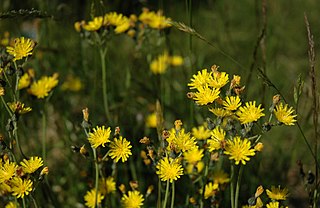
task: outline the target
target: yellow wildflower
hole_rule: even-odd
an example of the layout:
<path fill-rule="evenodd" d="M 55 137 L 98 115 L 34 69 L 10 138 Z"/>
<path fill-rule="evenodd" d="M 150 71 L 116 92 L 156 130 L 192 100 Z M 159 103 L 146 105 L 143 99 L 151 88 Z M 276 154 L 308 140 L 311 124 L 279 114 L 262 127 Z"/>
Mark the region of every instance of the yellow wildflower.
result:
<path fill-rule="evenodd" d="M 104 198 L 104 197 L 99 191 L 98 194 L 96 194 L 96 190 L 94 189 L 90 190 L 92 191 L 87 191 L 86 195 L 84 196 L 85 204 L 86 206 L 90 208 L 95 208 L 96 206 L 94 205 L 98 204 L 97 205 L 101 204 L 101 203 Z M 96 197 L 97 198 L 97 202 L 96 199 Z M 97 195 L 97 197 L 95 196 Z"/>
<path fill-rule="evenodd" d="M 261 108 L 261 103 L 257 108 L 256 105 L 256 101 L 245 102 L 245 106 L 239 108 L 238 112 L 236 113 L 239 118 L 239 119 L 242 125 L 243 124 L 250 123 L 256 121 L 260 118 L 265 115 L 265 114 L 261 112 L 265 109 Z"/>
<path fill-rule="evenodd" d="M 31 82 L 31 76 L 27 73 L 25 73 L 20 77 L 18 85 L 18 90 L 19 90 L 29 87 L 29 86 Z"/>
<path fill-rule="evenodd" d="M 290 107 L 289 109 L 288 104 L 283 105 L 283 103 L 279 103 L 276 107 L 276 108 L 274 112 L 275 116 L 276 116 L 277 120 L 286 125 L 294 125 L 294 122 L 296 122 L 295 117 L 298 115 L 293 115 L 294 111 L 292 107 Z"/>
<path fill-rule="evenodd" d="M 6 161 L 5 162 L 5 163 L 0 166 L 0 184 L 6 181 L 7 181 L 13 177 L 18 167 L 15 162 L 11 162 L 8 160 Z"/>
<path fill-rule="evenodd" d="M 176 56 L 178 55 L 174 56 L 171 56 L 170 59 L 170 64 L 173 66 L 181 66 L 183 63 L 183 58 L 180 56 Z"/>
<path fill-rule="evenodd" d="M 16 203 L 10 202 L 4 207 L 7 208 L 17 208 Z"/>
<path fill-rule="evenodd" d="M 145 122 L 147 127 L 152 128 L 156 128 L 157 126 L 157 121 L 156 112 L 155 112 L 151 114 L 149 114 L 146 118 L 146 122 Z"/>
<path fill-rule="evenodd" d="M 70 75 L 68 75 L 66 81 L 61 85 L 61 89 L 64 90 L 68 90 L 74 92 L 80 91 L 83 87 L 81 80 L 79 77 L 75 77 Z"/>
<path fill-rule="evenodd" d="M 100 17 L 93 17 L 95 18 L 91 21 L 90 21 L 82 26 L 83 28 L 84 29 L 88 31 L 96 31 L 100 29 L 102 27 L 103 23 L 103 17 L 99 16 Z"/>
<path fill-rule="evenodd" d="M 16 38 L 14 41 L 14 45 L 12 46 L 7 46 L 6 49 L 8 53 L 14 57 L 13 61 L 16 61 L 21 59 L 30 55 L 32 55 L 32 52 L 35 46 L 35 42 L 33 40 L 23 37 L 19 37 L 21 38 Z"/>
<path fill-rule="evenodd" d="M 110 25 L 115 26 L 114 32 L 117 34 L 123 33 L 123 32 L 127 31 L 130 27 L 131 22 L 129 18 L 120 14 L 119 14 L 115 12 L 111 12 L 105 15 L 104 25 Z"/>
<path fill-rule="evenodd" d="M 134 190 L 136 191 L 129 191 L 127 196 L 125 193 L 124 195 L 121 199 L 122 204 L 124 208 L 139 208 L 144 205 L 143 204 L 144 199 L 142 194 L 138 191 Z"/>
<path fill-rule="evenodd" d="M 40 99 L 44 98 L 48 96 L 52 89 L 58 85 L 58 74 L 56 73 L 49 77 L 47 76 L 41 77 L 41 79 L 35 82 L 33 82 L 28 90 L 29 93 L 35 96 L 39 99 Z"/>
<path fill-rule="evenodd" d="M 221 72 L 215 71 L 211 74 L 213 75 L 209 82 L 209 86 L 213 87 L 214 88 L 219 88 L 217 89 L 221 88 L 229 82 L 229 77 L 228 77 L 229 75 L 225 72 Z"/>
<path fill-rule="evenodd" d="M 163 16 L 161 11 L 158 11 L 156 14 L 154 11 L 150 11 L 147 9 L 143 9 L 142 13 L 139 16 L 139 20 L 145 24 L 150 26 L 151 28 L 158 29 L 163 29 L 167 27 L 171 27 L 170 21 L 172 20 Z"/>
<path fill-rule="evenodd" d="M 271 202 L 266 205 L 266 208 L 279 208 L 279 202 L 275 201 L 277 202 Z"/>
<path fill-rule="evenodd" d="M 205 185 L 205 189 L 204 198 L 207 199 L 210 197 L 215 196 L 216 193 L 219 187 L 218 184 L 210 182 L 209 183 Z"/>
<path fill-rule="evenodd" d="M 193 127 L 192 130 L 192 134 L 196 139 L 200 140 L 204 140 L 210 137 L 211 135 L 211 134 L 210 130 L 206 128 L 202 125 L 202 126 L 197 127 L 199 128 Z"/>
<path fill-rule="evenodd" d="M 170 131 L 170 135 L 167 139 L 168 144 L 168 149 L 171 149 L 176 151 L 177 152 L 181 151 L 184 152 L 192 149 L 196 147 L 195 137 L 191 137 L 191 135 L 188 131 L 188 133 L 185 133 L 185 129 L 181 129 L 180 131 L 176 132 L 175 128 Z"/>
<path fill-rule="evenodd" d="M 198 105 L 207 105 L 213 103 L 218 97 L 219 99 L 220 90 L 216 88 L 210 88 L 207 86 L 205 86 L 198 89 L 198 92 L 195 92 L 194 95 L 193 99 L 195 100 Z"/>
<path fill-rule="evenodd" d="M 33 109 L 30 107 L 25 107 L 25 104 L 18 101 L 19 102 L 7 103 L 12 112 L 19 114 L 24 114 L 29 112 Z"/>
<path fill-rule="evenodd" d="M 174 160 L 171 158 L 167 159 L 169 158 L 166 157 L 161 160 L 158 163 L 156 167 L 158 169 L 156 172 L 159 176 L 162 181 L 168 181 L 172 184 L 173 180 L 177 180 L 182 174 L 183 176 L 183 169 L 181 165 L 178 160 Z"/>
<path fill-rule="evenodd" d="M 214 172 L 212 177 L 215 184 L 222 184 L 227 183 L 231 180 L 230 179 L 227 173 L 226 174 L 223 170 L 219 170 Z"/>
<path fill-rule="evenodd" d="M 204 155 L 203 154 L 204 149 L 203 151 L 203 149 L 199 149 L 197 146 L 196 148 L 194 148 L 190 150 L 183 153 L 184 158 L 188 163 L 195 164 L 201 160 Z"/>
<path fill-rule="evenodd" d="M 267 189 L 266 192 L 269 198 L 273 200 L 286 200 L 286 198 L 288 195 L 288 190 L 287 188 L 281 189 L 279 185 L 278 188 L 277 188 L 273 186 L 271 188 L 271 191 Z"/>
<path fill-rule="evenodd" d="M 246 138 L 242 140 L 241 139 L 241 138 L 237 136 L 232 140 L 227 141 L 225 149 L 224 154 L 229 155 L 230 155 L 229 159 L 231 160 L 235 160 L 235 164 L 237 165 L 241 162 L 244 165 L 247 163 L 245 162 L 250 160 L 249 156 L 254 156 L 255 154 L 255 150 L 253 149 L 251 149 L 251 142 L 247 139 Z"/>
<path fill-rule="evenodd" d="M 224 118 L 223 117 L 231 116 L 232 114 L 232 112 L 228 110 L 226 110 L 222 108 L 209 108 L 210 113 L 211 112 L 218 117 Z"/>
<path fill-rule="evenodd" d="M 92 130 L 94 131 L 92 132 L 90 132 L 89 135 L 88 139 L 92 147 L 95 148 L 99 147 L 101 144 L 104 147 L 107 142 L 110 142 L 109 138 L 110 136 L 111 131 L 109 126 L 106 130 L 105 126 L 100 127 L 98 126 Z"/>
<path fill-rule="evenodd" d="M 224 148 L 225 138 L 226 133 L 223 129 L 218 126 L 211 132 L 211 137 L 207 142 L 209 146 L 208 148 L 210 152 Z"/>
<path fill-rule="evenodd" d="M 117 162 L 121 159 L 122 162 L 126 162 L 130 155 L 132 155 L 131 150 L 129 150 L 133 147 L 129 144 L 131 143 L 125 139 L 127 138 L 123 138 L 121 135 L 119 138 L 120 139 L 114 138 L 114 142 L 113 140 L 110 145 L 110 150 L 109 154 L 112 159 L 114 159 L 115 162 Z"/>
<path fill-rule="evenodd" d="M 99 184 L 100 192 L 105 196 L 107 194 L 112 193 L 116 191 L 116 183 L 113 177 L 111 176 L 107 177 L 109 178 L 104 178 L 100 179 Z"/>
<path fill-rule="evenodd" d="M 33 173 L 38 170 L 42 165 L 43 167 L 43 162 L 42 158 L 35 156 L 37 157 L 31 157 L 29 160 L 23 159 L 24 160 L 20 163 L 23 168 L 23 171 L 26 173 Z"/>
<path fill-rule="evenodd" d="M 0 86 L 0 96 L 1 96 L 5 95 L 5 91 L 3 87 Z"/>
<path fill-rule="evenodd" d="M 203 69 L 202 71 L 198 71 L 197 75 L 193 75 L 193 78 L 191 78 L 191 82 L 187 84 L 190 88 L 191 89 L 200 89 L 204 87 L 209 84 L 211 78 L 212 72 L 210 72 L 208 73 L 207 69 Z"/>
<path fill-rule="evenodd" d="M 223 101 L 223 105 L 226 110 L 233 111 L 239 109 L 237 108 L 241 106 L 241 101 L 239 97 L 240 96 L 229 96 L 231 97 L 226 97 L 225 101 Z"/>
<path fill-rule="evenodd" d="M 24 180 L 19 177 L 15 177 L 11 180 L 12 186 L 12 195 L 16 196 L 18 198 L 24 198 L 25 195 L 30 195 L 28 194 L 32 191 L 32 187 L 33 183 L 30 179 L 24 179 Z"/>
<path fill-rule="evenodd" d="M 150 69 L 153 74 L 164 74 L 169 66 L 169 64 L 170 58 L 167 52 L 163 52 L 165 53 L 159 55 L 157 58 L 152 61 L 150 65 Z"/>

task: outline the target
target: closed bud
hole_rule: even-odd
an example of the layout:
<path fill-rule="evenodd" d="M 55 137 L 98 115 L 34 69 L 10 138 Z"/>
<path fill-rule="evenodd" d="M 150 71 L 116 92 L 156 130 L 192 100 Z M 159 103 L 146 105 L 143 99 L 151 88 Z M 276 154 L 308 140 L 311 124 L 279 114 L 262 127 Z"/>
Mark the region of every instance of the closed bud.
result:
<path fill-rule="evenodd" d="M 262 151 L 263 147 L 264 147 L 263 143 L 260 142 L 256 144 L 254 148 L 255 150 L 259 152 Z"/>
<path fill-rule="evenodd" d="M 84 144 L 80 149 L 80 154 L 81 154 L 86 157 L 90 156 L 89 155 L 88 151 L 86 149 Z"/>
<path fill-rule="evenodd" d="M 86 108 L 82 110 L 83 116 L 83 120 L 87 122 L 89 121 L 89 112 L 88 108 Z"/>
<path fill-rule="evenodd" d="M 280 100 L 280 95 L 278 94 L 276 95 L 274 95 L 272 101 L 273 99 L 273 104 L 274 106 L 278 104 Z"/>

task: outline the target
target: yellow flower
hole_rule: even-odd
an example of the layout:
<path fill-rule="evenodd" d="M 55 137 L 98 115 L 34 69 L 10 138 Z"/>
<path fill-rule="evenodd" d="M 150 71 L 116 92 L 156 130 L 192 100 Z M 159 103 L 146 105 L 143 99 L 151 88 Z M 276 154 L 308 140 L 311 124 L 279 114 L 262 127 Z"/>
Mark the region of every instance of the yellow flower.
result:
<path fill-rule="evenodd" d="M 210 113 L 211 112 L 218 117 L 224 118 L 223 117 L 231 116 L 232 114 L 232 112 L 224 109 L 222 108 L 209 108 Z"/>
<path fill-rule="evenodd" d="M 204 198 L 207 199 L 210 197 L 215 196 L 216 193 L 219 187 L 218 184 L 214 184 L 216 183 L 209 182 L 209 183 L 205 185 L 205 189 Z"/>
<path fill-rule="evenodd" d="M 170 61 L 171 65 L 174 66 L 181 66 L 183 63 L 183 58 L 180 56 L 171 56 Z"/>
<path fill-rule="evenodd" d="M 157 121 L 156 112 L 155 112 L 151 114 L 149 114 L 146 118 L 146 126 L 150 128 L 156 128 L 157 126 Z"/>
<path fill-rule="evenodd" d="M 32 157 L 28 160 L 25 159 L 20 163 L 23 168 L 23 171 L 26 173 L 33 173 L 38 170 L 42 165 L 43 167 L 43 162 L 42 158 L 38 157 Z"/>
<path fill-rule="evenodd" d="M 4 88 L 0 86 L 0 96 L 2 96 L 6 93 L 5 92 Z"/>
<path fill-rule="evenodd" d="M 220 90 L 216 88 L 209 88 L 207 85 L 198 89 L 198 92 L 195 92 L 194 95 L 193 99 L 195 100 L 198 105 L 207 105 L 213 103 L 218 97 L 219 99 Z"/>
<path fill-rule="evenodd" d="M 191 78 L 191 82 L 187 84 L 190 88 L 191 89 L 200 89 L 204 87 L 209 84 L 211 78 L 212 72 L 210 72 L 208 73 L 207 69 L 203 69 L 202 71 L 198 71 L 198 73 L 197 75 L 193 75 L 193 78 Z"/>
<path fill-rule="evenodd" d="M 134 190 L 136 191 L 129 191 L 127 196 L 125 193 L 121 199 L 122 204 L 124 208 L 139 208 L 144 205 L 143 204 L 144 199 L 142 194 L 138 191 Z"/>
<path fill-rule="evenodd" d="M 214 172 L 212 177 L 215 184 L 222 184 L 227 183 L 231 180 L 230 179 L 227 173 L 226 174 L 223 170 L 219 170 Z"/>
<path fill-rule="evenodd" d="M 197 149 L 199 148 L 197 147 L 195 148 L 194 148 L 190 150 L 183 153 L 184 158 L 188 163 L 195 164 L 201 160 L 204 155 L 203 156 L 203 151 L 205 150 L 201 149 Z"/>
<path fill-rule="evenodd" d="M 92 130 L 94 131 L 92 132 L 90 132 L 89 135 L 88 139 L 92 147 L 95 148 L 99 147 L 101 144 L 104 148 L 107 142 L 110 142 L 109 138 L 111 133 L 110 127 L 109 126 L 106 130 L 105 127 L 105 126 L 100 127 L 98 126 Z"/>
<path fill-rule="evenodd" d="M 17 208 L 16 203 L 10 202 L 4 207 L 7 208 Z"/>
<path fill-rule="evenodd" d="M 168 149 L 171 149 L 176 151 L 177 152 L 181 151 L 184 152 L 192 149 L 196 147 L 195 137 L 191 137 L 191 136 L 189 132 L 187 133 L 185 133 L 185 129 L 181 129 L 177 133 L 175 129 L 171 129 L 170 134 L 170 135 L 167 139 L 168 145 Z"/>
<path fill-rule="evenodd" d="M 207 129 L 203 126 L 199 126 L 198 128 L 192 128 L 192 134 L 195 138 L 200 140 L 204 140 L 210 137 L 211 135 L 211 133 L 209 129 Z"/>
<path fill-rule="evenodd" d="M 115 28 L 114 32 L 117 34 L 123 33 L 123 32 L 127 31 L 130 27 L 130 19 L 127 17 L 122 15 L 115 12 L 111 12 L 105 15 L 104 25 L 110 25 L 115 26 Z"/>
<path fill-rule="evenodd" d="M 104 197 L 99 191 L 97 195 L 95 189 L 90 190 L 92 191 L 87 191 L 86 195 L 84 196 L 85 204 L 86 206 L 90 208 L 94 208 L 96 207 L 95 204 L 100 205 L 98 204 L 102 204 L 101 203 L 104 198 Z M 97 202 L 96 199 L 96 194 L 97 196 Z M 98 203 L 95 203 L 96 202 Z"/>
<path fill-rule="evenodd" d="M 30 195 L 28 194 L 32 191 L 32 187 L 33 183 L 30 179 L 24 179 L 24 180 L 19 177 L 15 177 L 11 180 L 12 186 L 12 195 L 16 196 L 18 198 L 24 198 L 25 195 Z"/>
<path fill-rule="evenodd" d="M 82 28 L 88 31 L 96 31 L 100 29 L 102 27 L 103 23 L 103 17 L 99 16 L 100 17 L 93 17 L 95 18 L 91 21 L 90 21 L 86 24 L 85 24 L 81 27 L 84 27 Z"/>
<path fill-rule="evenodd" d="M 292 107 L 289 108 L 287 104 L 284 105 L 281 103 L 277 105 L 275 110 L 274 113 L 277 119 L 277 120 L 286 125 L 294 125 L 294 122 L 296 122 L 295 117 L 298 115 L 293 115 L 294 111 Z"/>
<path fill-rule="evenodd" d="M 171 27 L 170 20 L 172 19 L 168 18 L 167 18 L 161 14 L 161 10 L 156 13 L 153 11 L 150 12 L 148 9 L 143 9 L 143 11 L 139 16 L 139 20 L 145 24 L 148 25 L 152 28 L 157 29 L 163 29 L 167 27 Z"/>
<path fill-rule="evenodd" d="M 29 86 L 31 82 L 31 78 L 29 74 L 27 73 L 25 73 L 21 76 L 23 77 L 20 77 L 18 85 L 18 90 L 19 90 L 29 87 Z"/>
<path fill-rule="evenodd" d="M 150 65 L 150 69 L 153 74 L 164 74 L 166 71 L 169 65 L 170 58 L 167 52 L 163 52 L 165 53 L 159 55 L 157 58 L 152 61 Z"/>
<path fill-rule="evenodd" d="M 116 182 L 115 182 L 113 177 L 111 175 L 110 177 L 101 179 L 99 182 L 100 193 L 101 191 L 102 195 L 104 195 L 115 192 L 116 190 Z"/>
<path fill-rule="evenodd" d="M 239 109 L 237 108 L 241 106 L 241 101 L 239 97 L 240 96 L 229 96 L 231 97 L 226 97 L 226 99 L 227 100 L 223 101 L 223 105 L 226 110 L 233 111 Z"/>
<path fill-rule="evenodd" d="M 14 57 L 13 61 L 19 60 L 30 55 L 32 55 L 32 52 L 35 46 L 35 42 L 33 40 L 23 37 L 19 37 L 21 38 L 16 38 L 14 41 L 14 45 L 12 46 L 7 46 L 7 52 Z"/>
<path fill-rule="evenodd" d="M 24 103 L 22 103 L 18 101 L 19 102 L 7 103 L 12 112 L 19 114 L 24 114 L 29 112 L 33 109 L 30 107 L 25 107 Z"/>
<path fill-rule="evenodd" d="M 226 135 L 225 131 L 221 128 L 218 125 L 211 133 L 211 137 L 207 142 L 209 146 L 208 148 L 210 152 L 224 148 L 225 135 Z"/>
<path fill-rule="evenodd" d="M 58 82 L 58 74 L 56 73 L 52 75 L 54 76 L 47 77 L 49 76 L 45 76 L 40 79 L 40 80 L 33 82 L 28 90 L 29 93 L 35 96 L 39 99 L 41 99 L 47 97 L 52 89 L 57 86 Z"/>
<path fill-rule="evenodd" d="M 68 75 L 66 81 L 61 85 L 61 89 L 64 90 L 68 90 L 74 92 L 80 91 L 83 87 L 81 80 L 79 77 L 75 77 L 71 75 Z"/>
<path fill-rule="evenodd" d="M 256 101 L 245 102 L 245 106 L 239 108 L 238 112 L 236 113 L 239 118 L 239 119 L 242 125 L 243 124 L 250 123 L 256 121 L 261 117 L 265 115 L 265 114 L 261 112 L 265 109 L 262 108 L 261 110 L 261 103 L 257 108 L 256 105 Z"/>
<path fill-rule="evenodd" d="M 131 143 L 125 139 L 127 138 L 123 138 L 121 135 L 118 140 L 116 137 L 112 143 L 111 141 L 110 148 L 110 152 L 109 154 L 112 159 L 114 159 L 115 162 L 117 162 L 121 159 L 122 162 L 126 162 L 130 155 L 132 155 L 131 150 L 129 150 L 133 147 L 129 144 Z"/>
<path fill-rule="evenodd" d="M 266 207 L 267 208 L 279 208 L 279 202 L 271 202 L 267 204 Z"/>
<path fill-rule="evenodd" d="M 0 184 L 6 181 L 7 181 L 13 177 L 18 167 L 15 162 L 10 162 L 8 159 L 5 163 L 0 166 Z"/>
<path fill-rule="evenodd" d="M 286 198 L 288 195 L 288 190 L 287 188 L 281 189 L 279 185 L 278 188 L 277 188 L 273 186 L 271 187 L 271 191 L 267 189 L 267 191 L 266 191 L 269 198 L 273 200 L 286 200 Z"/>
<path fill-rule="evenodd" d="M 251 149 L 251 142 L 247 139 L 246 138 L 242 140 L 241 139 L 241 138 L 237 136 L 231 141 L 232 140 L 227 141 L 225 149 L 224 154 L 229 155 L 230 155 L 229 159 L 231 160 L 235 160 L 235 164 L 238 165 L 240 161 L 244 166 L 245 164 L 247 163 L 245 162 L 250 160 L 249 156 L 254 156 L 255 154 L 255 150 L 253 149 Z"/>
<path fill-rule="evenodd" d="M 173 180 L 177 180 L 182 174 L 183 176 L 183 169 L 181 165 L 178 160 L 174 160 L 171 158 L 167 159 L 169 158 L 166 157 L 161 160 L 158 163 L 156 167 L 158 169 L 156 172 L 159 176 L 162 181 L 168 181 L 172 184 Z"/>
<path fill-rule="evenodd" d="M 229 75 L 227 73 L 223 72 L 214 71 L 212 75 L 213 75 L 209 82 L 209 86 L 210 86 L 214 88 L 219 88 L 217 89 L 221 88 L 229 82 Z"/>
<path fill-rule="evenodd" d="M 262 151 L 263 147 L 264 147 L 263 143 L 260 142 L 258 143 L 254 146 L 255 151 L 260 151 L 258 152 Z"/>

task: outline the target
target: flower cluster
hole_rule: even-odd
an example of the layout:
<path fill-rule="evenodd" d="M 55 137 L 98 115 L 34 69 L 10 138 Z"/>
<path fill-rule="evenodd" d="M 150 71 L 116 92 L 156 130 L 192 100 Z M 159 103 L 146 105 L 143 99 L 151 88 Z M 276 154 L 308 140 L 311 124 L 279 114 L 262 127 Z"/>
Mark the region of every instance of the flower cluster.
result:
<path fill-rule="evenodd" d="M 150 69 L 153 74 L 162 74 L 166 72 L 169 66 L 179 66 L 183 64 L 183 58 L 180 56 L 170 56 L 166 51 L 162 54 L 161 54 L 155 59 L 150 63 Z"/>

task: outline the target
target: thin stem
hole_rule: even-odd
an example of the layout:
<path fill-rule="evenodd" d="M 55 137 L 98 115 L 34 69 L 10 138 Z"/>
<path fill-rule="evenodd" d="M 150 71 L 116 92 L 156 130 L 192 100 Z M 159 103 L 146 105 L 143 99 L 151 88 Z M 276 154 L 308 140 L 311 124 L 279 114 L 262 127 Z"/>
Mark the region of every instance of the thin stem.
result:
<path fill-rule="evenodd" d="M 47 135 L 47 127 L 46 110 L 46 100 L 43 107 L 42 116 L 42 157 L 43 161 L 46 161 L 46 143 L 47 137 L 46 139 Z"/>
<path fill-rule="evenodd" d="M 18 133 L 18 127 L 17 122 L 15 119 L 13 122 L 14 128 L 13 132 L 15 140 L 19 149 L 20 153 L 23 158 L 27 159 L 27 158 L 24 154 L 22 150 L 21 146 L 19 142 Z"/>
<path fill-rule="evenodd" d="M 95 164 L 95 194 L 96 192 L 95 197 L 95 207 L 98 207 L 97 201 L 98 191 L 99 174 L 99 168 L 98 164 L 97 157 L 96 149 L 95 148 L 91 148 L 93 149 L 94 160 Z"/>
<path fill-rule="evenodd" d="M 106 60 L 107 49 L 105 48 L 100 48 L 99 52 L 100 52 L 101 65 L 102 73 L 102 83 L 103 101 L 105 114 L 108 121 L 109 122 L 111 122 L 110 114 L 108 105 L 107 90 L 107 81 L 106 64 Z"/>
<path fill-rule="evenodd" d="M 26 208 L 26 205 L 24 197 L 22 197 L 23 207 L 24 208 Z"/>
<path fill-rule="evenodd" d="M 231 197 L 230 196 L 231 200 L 231 208 L 234 208 L 235 207 L 234 196 L 234 185 L 233 181 L 234 175 L 234 166 L 235 165 L 231 164 L 231 179 L 230 183 Z"/>
<path fill-rule="evenodd" d="M 158 193 L 157 204 L 157 208 L 160 208 L 161 206 L 161 181 L 159 177 L 158 182 Z"/>
<path fill-rule="evenodd" d="M 236 187 L 235 200 L 235 208 L 239 208 L 238 207 L 239 191 L 240 189 L 241 180 L 243 171 L 243 167 L 245 166 L 241 165 L 240 166 L 240 167 L 238 175 Z"/>
<path fill-rule="evenodd" d="M 171 208 L 174 208 L 174 204 L 175 192 L 175 184 L 173 180 L 172 185 L 172 189 L 171 202 Z"/>
<path fill-rule="evenodd" d="M 170 182 L 171 181 L 167 180 L 166 189 L 165 195 L 164 202 L 162 207 L 165 208 L 166 208 L 166 205 L 169 193 L 169 188 Z"/>

